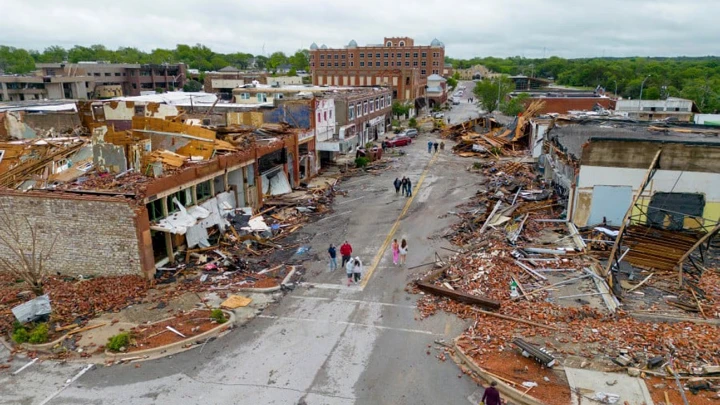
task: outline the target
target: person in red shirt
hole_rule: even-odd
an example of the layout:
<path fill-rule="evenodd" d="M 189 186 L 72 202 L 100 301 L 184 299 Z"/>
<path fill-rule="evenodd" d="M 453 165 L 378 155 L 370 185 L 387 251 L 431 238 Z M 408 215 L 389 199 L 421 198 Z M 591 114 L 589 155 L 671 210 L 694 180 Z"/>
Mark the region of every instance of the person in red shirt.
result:
<path fill-rule="evenodd" d="M 351 260 L 352 250 L 353 252 L 352 247 L 348 242 L 349 241 L 345 241 L 341 246 L 340 249 L 340 253 L 342 257 L 342 262 L 341 266 L 344 267 L 347 261 Z"/>
<path fill-rule="evenodd" d="M 501 400 L 500 395 L 497 389 L 495 388 L 497 384 L 495 381 L 492 381 L 490 387 L 486 387 L 482 398 L 482 403 L 485 405 L 501 405 Z"/>

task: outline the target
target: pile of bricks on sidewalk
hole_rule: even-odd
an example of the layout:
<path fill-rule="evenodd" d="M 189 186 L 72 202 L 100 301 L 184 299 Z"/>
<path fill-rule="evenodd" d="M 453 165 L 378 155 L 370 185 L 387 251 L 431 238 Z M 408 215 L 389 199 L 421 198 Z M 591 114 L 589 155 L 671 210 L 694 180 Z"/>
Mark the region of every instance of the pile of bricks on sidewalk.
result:
<path fill-rule="evenodd" d="M 641 373 L 671 378 L 675 372 L 684 377 L 717 375 L 720 371 L 720 282 L 720 276 L 716 268 L 705 272 L 698 286 L 703 292 L 704 320 L 699 314 L 675 312 L 661 300 L 643 308 L 643 314 L 672 314 L 657 320 L 635 317 L 633 301 L 635 294 L 626 293 L 621 305 L 612 309 L 601 305 L 588 305 L 589 296 L 612 296 L 612 288 L 602 292 L 593 279 L 601 279 L 601 264 L 574 241 L 570 224 L 559 219 L 562 208 L 551 194 L 546 198 L 536 191 L 548 189 L 533 175 L 529 165 L 504 163 L 481 168 L 488 179 L 485 189 L 478 192 L 471 201 L 458 207 L 458 216 L 463 219 L 446 237 L 459 248 L 436 269 L 408 286 L 408 290 L 425 295 L 417 303 L 423 318 L 442 310 L 459 316 L 471 324 L 458 340 L 458 344 L 469 356 L 479 359 L 513 349 L 513 339 L 521 338 L 546 350 L 558 359 L 580 356 L 595 364 L 602 364 L 605 371 L 639 369 Z M 462 293 L 496 303 L 499 308 L 487 308 L 463 299 Z M 667 287 L 665 293 L 692 300 L 690 293 L 678 287 Z M 635 280 L 638 291 L 653 288 L 653 281 L 641 285 Z M 528 199 L 520 198 L 521 190 L 531 191 Z M 511 296 L 511 285 L 517 285 L 517 296 Z M 670 354 L 674 359 L 674 367 L 669 369 Z M 431 283 L 436 289 L 419 288 Z M 567 296 L 557 297 L 560 287 Z M 718 389 L 716 382 L 709 385 L 711 389 Z M 504 223 L 497 218 L 508 217 Z M 440 295 L 435 290 L 449 292 Z"/>

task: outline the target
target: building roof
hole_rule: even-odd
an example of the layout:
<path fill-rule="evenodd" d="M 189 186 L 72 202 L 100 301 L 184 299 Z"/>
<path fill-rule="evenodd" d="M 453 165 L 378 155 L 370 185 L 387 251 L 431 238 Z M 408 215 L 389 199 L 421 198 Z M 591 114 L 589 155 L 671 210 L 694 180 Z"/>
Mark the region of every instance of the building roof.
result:
<path fill-rule="evenodd" d="M 348 45 L 349 48 L 353 48 L 358 46 L 357 42 L 354 39 L 350 41 Z"/>
<path fill-rule="evenodd" d="M 320 48 L 324 50 L 328 49 L 327 45 L 326 44 L 322 44 Z"/>
<path fill-rule="evenodd" d="M 670 97 L 665 100 L 629 100 L 625 99 L 617 101 L 617 111 L 637 111 L 643 108 L 662 108 L 664 109 L 659 111 L 674 111 L 675 108 L 689 109 L 689 111 L 680 111 L 683 112 L 700 112 L 693 100 L 673 97 Z"/>
<path fill-rule="evenodd" d="M 220 72 L 240 72 L 240 69 L 236 68 L 236 67 L 229 65 L 230 66 L 223 67 L 223 68 L 218 71 Z"/>
<path fill-rule="evenodd" d="M 427 77 L 428 82 L 429 81 L 437 81 L 446 82 L 446 79 L 441 76 L 437 74 L 433 74 Z"/>
<path fill-rule="evenodd" d="M 123 101 L 146 102 L 151 102 L 162 103 L 172 105 L 181 105 L 185 103 L 190 104 L 190 101 L 200 103 L 213 103 L 217 98 L 216 94 L 201 92 L 185 92 L 178 91 L 172 92 L 140 96 L 122 97 L 114 98 L 113 100 Z"/>
<path fill-rule="evenodd" d="M 316 50 L 318 49 L 318 45 L 314 42 L 310 45 L 310 50 Z"/>
<path fill-rule="evenodd" d="M 427 88 L 427 92 L 430 93 L 441 93 L 443 92 L 442 87 L 438 86 L 430 86 Z"/>
<path fill-rule="evenodd" d="M 430 46 L 437 46 L 444 47 L 444 43 L 440 41 L 436 38 L 435 38 L 431 41 Z"/>
<path fill-rule="evenodd" d="M 711 144 L 720 146 L 720 128 L 716 131 L 709 130 L 707 126 L 687 125 L 647 125 L 629 121 L 609 120 L 596 119 L 590 122 L 574 121 L 556 122 L 556 126 L 549 131 L 548 138 L 553 141 L 578 160 L 582 155 L 583 145 L 591 140 L 603 140 L 612 139 L 622 141 L 642 141 L 697 144 Z"/>

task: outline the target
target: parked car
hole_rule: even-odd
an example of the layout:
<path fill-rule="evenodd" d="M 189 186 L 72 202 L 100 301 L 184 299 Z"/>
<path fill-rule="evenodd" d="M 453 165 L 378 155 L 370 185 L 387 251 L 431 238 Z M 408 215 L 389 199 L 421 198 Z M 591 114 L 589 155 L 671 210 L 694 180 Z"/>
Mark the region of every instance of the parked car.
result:
<path fill-rule="evenodd" d="M 410 138 L 416 138 L 418 135 L 418 131 L 415 129 L 407 129 L 403 131 L 398 135 L 405 136 L 406 136 Z"/>
<path fill-rule="evenodd" d="M 452 100 L 452 104 L 455 105 L 459 105 L 460 103 L 460 98 L 458 97 L 453 97 Z"/>
<path fill-rule="evenodd" d="M 396 136 L 392 139 L 391 139 L 384 141 L 384 145 L 387 149 L 387 147 L 391 147 L 406 146 L 412 143 L 412 139 L 410 137 L 401 135 L 400 136 Z"/>
<path fill-rule="evenodd" d="M 433 118 L 438 119 L 442 118 L 444 117 L 444 113 L 440 112 L 438 112 L 433 114 Z"/>

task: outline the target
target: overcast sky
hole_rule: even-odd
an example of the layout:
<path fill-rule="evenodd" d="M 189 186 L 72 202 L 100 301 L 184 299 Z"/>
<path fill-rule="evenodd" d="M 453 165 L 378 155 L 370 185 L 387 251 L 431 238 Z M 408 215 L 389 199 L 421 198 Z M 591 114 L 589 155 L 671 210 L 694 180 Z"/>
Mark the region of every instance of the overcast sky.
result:
<path fill-rule="evenodd" d="M 354 38 L 360 45 L 381 43 L 384 36 L 407 36 L 415 38 L 416 44 L 428 44 L 435 36 L 446 44 L 446 55 L 458 58 L 478 56 L 523 56 L 532 58 L 555 55 L 563 57 L 620 56 L 699 56 L 720 54 L 720 24 L 716 21 L 720 11 L 720 0 L 369 0 L 293 0 L 208 0 L 127 0 L 110 2 L 103 0 L 0 0 L 3 19 L 0 28 L 0 44 L 41 50 L 50 45 L 64 46 L 102 44 L 113 49 L 122 46 L 136 47 L 146 51 L 156 48 L 174 48 L 177 43 L 192 44 L 201 43 L 220 53 L 243 52 L 258 54 L 280 51 L 291 53 L 314 42 L 340 48 Z"/>

